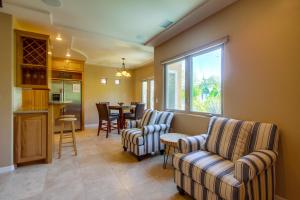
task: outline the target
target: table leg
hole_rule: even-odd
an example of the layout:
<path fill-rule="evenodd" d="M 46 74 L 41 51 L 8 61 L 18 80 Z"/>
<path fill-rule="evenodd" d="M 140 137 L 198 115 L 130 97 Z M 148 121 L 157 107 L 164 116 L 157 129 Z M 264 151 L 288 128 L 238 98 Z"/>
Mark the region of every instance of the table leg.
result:
<path fill-rule="evenodd" d="M 169 145 L 165 145 L 166 152 L 165 150 L 164 153 L 164 157 L 163 168 L 166 169 L 166 167 L 168 159 L 170 148 L 170 146 Z"/>

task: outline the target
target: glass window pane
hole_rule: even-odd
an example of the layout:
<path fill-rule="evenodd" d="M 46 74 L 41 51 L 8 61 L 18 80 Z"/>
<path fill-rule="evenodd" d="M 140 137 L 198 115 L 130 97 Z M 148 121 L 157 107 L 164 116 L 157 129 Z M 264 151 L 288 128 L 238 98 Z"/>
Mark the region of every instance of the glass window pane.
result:
<path fill-rule="evenodd" d="M 150 104 L 150 108 L 153 109 L 154 109 L 154 80 L 150 80 L 150 100 L 149 98 Z"/>
<path fill-rule="evenodd" d="M 142 103 L 144 103 L 145 104 L 145 108 L 147 108 L 147 81 L 142 81 Z"/>
<path fill-rule="evenodd" d="M 166 65 L 166 108 L 169 109 L 181 110 L 185 110 L 185 60 L 184 60 L 169 64 Z"/>
<path fill-rule="evenodd" d="M 222 48 L 218 48 L 209 52 L 199 55 L 192 57 L 192 72 L 191 105 L 191 111 L 217 114 L 221 114 L 222 110 L 221 105 L 221 64 Z"/>

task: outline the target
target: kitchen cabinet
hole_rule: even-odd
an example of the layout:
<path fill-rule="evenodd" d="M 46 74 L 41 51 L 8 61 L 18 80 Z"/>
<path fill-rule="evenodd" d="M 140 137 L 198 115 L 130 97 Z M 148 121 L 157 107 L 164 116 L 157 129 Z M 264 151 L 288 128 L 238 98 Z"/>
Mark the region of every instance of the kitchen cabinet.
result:
<path fill-rule="evenodd" d="M 66 71 L 81 72 L 83 71 L 84 63 L 83 61 L 71 59 L 55 58 L 53 58 L 52 61 L 52 70 L 62 71 Z"/>
<path fill-rule="evenodd" d="M 33 161 L 46 160 L 47 154 L 47 134 L 48 122 L 47 115 L 48 115 L 47 111 L 43 112 L 41 111 L 37 111 L 30 113 L 27 111 L 25 112 L 20 112 L 16 113 L 14 118 L 15 122 L 14 124 L 15 128 L 14 135 L 14 160 L 16 165 L 20 164 Z"/>
<path fill-rule="evenodd" d="M 48 89 L 48 54 L 49 36 L 41 34 L 23 31 L 17 30 L 15 31 L 16 41 L 16 85 L 19 87 L 25 88 Z"/>

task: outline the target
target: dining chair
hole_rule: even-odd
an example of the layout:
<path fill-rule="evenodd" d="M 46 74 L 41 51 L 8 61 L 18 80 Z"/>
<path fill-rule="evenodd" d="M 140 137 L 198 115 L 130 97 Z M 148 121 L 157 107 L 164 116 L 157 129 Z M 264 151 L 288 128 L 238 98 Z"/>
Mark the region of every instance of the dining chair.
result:
<path fill-rule="evenodd" d="M 135 112 L 135 106 L 140 103 L 141 102 L 130 102 L 130 105 L 133 106 L 134 106 L 134 107 L 130 109 L 130 112 L 133 113 Z"/>
<path fill-rule="evenodd" d="M 106 132 L 106 138 L 108 138 L 108 134 L 112 131 L 111 130 L 115 128 L 113 121 L 117 120 L 117 124 L 118 134 L 120 134 L 120 120 L 119 115 L 111 115 L 110 112 L 108 105 L 109 104 L 103 103 L 105 104 L 97 103 L 96 104 L 97 109 L 99 118 L 98 130 L 98 134 L 97 134 L 99 137 L 100 130 L 105 130 Z M 102 127 L 103 123 L 104 120 L 107 124 L 106 127 Z"/>
<path fill-rule="evenodd" d="M 134 113 L 125 113 L 124 116 L 126 121 L 126 119 L 131 120 L 136 120 L 141 119 L 144 113 L 145 108 L 145 104 L 138 103 L 138 105 L 137 103 L 135 109 Z"/>
<path fill-rule="evenodd" d="M 109 111 L 110 115 L 113 116 L 119 116 L 119 113 L 117 112 L 112 112 L 110 109 Z M 100 104 L 107 104 L 108 107 L 110 104 L 110 102 L 100 102 Z"/>

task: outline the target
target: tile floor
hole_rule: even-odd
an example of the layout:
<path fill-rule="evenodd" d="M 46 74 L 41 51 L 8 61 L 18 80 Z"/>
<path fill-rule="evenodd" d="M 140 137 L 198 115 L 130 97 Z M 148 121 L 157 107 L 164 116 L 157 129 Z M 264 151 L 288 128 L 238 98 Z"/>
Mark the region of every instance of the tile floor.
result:
<path fill-rule="evenodd" d="M 57 159 L 56 153 L 52 164 L 45 164 L 20 167 L 13 172 L 0 175 L 0 200 L 45 200 L 49 199 L 76 200 L 115 200 L 119 199 L 126 200 L 161 200 L 190 199 L 186 196 L 180 196 L 177 192 L 176 187 L 173 181 L 173 171 L 170 164 L 167 169 L 162 169 L 163 157 L 161 155 L 149 157 L 139 163 L 134 156 L 127 152 L 123 152 L 120 142 L 120 136 L 115 133 L 110 134 L 107 140 L 103 132 L 98 138 L 96 135 L 96 129 L 88 129 L 77 133 L 77 138 L 78 156 L 73 156 L 72 148 L 67 148 L 63 149 L 62 159 Z M 56 145 L 59 140 L 56 135 L 55 139 Z"/>

